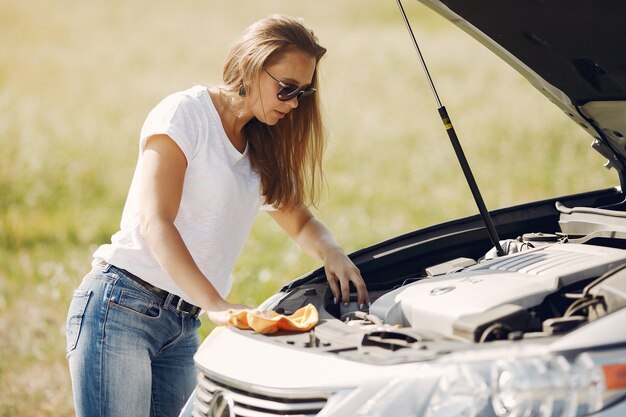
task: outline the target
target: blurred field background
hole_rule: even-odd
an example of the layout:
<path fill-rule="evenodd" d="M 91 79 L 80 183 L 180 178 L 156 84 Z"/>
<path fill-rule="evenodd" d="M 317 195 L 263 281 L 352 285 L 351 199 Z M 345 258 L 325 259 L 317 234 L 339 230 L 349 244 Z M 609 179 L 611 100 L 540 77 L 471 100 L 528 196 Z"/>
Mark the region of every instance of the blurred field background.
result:
<path fill-rule="evenodd" d="M 164 95 L 197 84 L 218 83 L 228 45 L 249 23 L 274 12 L 302 16 L 329 51 L 321 65 L 321 87 L 330 138 L 326 161 L 327 191 L 317 215 L 326 222 L 348 252 L 413 229 L 477 212 L 436 111 L 436 107 L 394 1 L 352 0 L 282 1 L 125 1 L 30 0 L 0 2 L 0 352 L 0 416 L 73 416 L 70 384 L 65 357 L 64 319 L 72 291 L 89 269 L 90 253 L 116 231 L 137 155 L 138 132 L 147 113 Z M 407 0 L 406 7 L 444 104 L 448 109 L 489 209 L 617 184 L 616 175 L 602 169 L 603 159 L 589 148 L 592 139 L 518 75 L 479 44 L 423 6 Z M 320 264 L 300 252 L 265 215 L 261 214 L 235 271 L 236 284 L 229 300 L 255 306 L 283 284 Z M 204 322 L 201 335 L 207 335 L 212 326 Z"/>

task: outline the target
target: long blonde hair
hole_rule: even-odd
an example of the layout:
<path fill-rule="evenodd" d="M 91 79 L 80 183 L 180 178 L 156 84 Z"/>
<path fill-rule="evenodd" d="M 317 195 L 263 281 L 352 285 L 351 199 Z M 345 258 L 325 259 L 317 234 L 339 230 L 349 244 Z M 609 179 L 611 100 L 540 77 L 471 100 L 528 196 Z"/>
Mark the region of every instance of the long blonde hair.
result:
<path fill-rule="evenodd" d="M 318 92 L 300 101 L 297 109 L 288 113 L 277 125 L 269 126 L 254 118 L 244 126 L 244 133 L 248 143 L 248 150 L 253 168 L 261 175 L 261 191 L 265 198 L 265 202 L 276 207 L 294 207 L 311 204 L 317 204 L 323 179 L 322 160 L 326 139 L 320 109 Z M 252 83 L 259 80 L 263 69 L 280 59 L 282 54 L 295 49 L 316 58 L 316 66 L 311 85 L 319 92 L 317 69 L 317 63 L 326 51 L 318 42 L 313 32 L 305 27 L 299 19 L 281 15 L 272 15 L 253 24 L 232 44 L 224 66 L 223 74 L 224 88 L 231 92 L 250 91 Z"/>

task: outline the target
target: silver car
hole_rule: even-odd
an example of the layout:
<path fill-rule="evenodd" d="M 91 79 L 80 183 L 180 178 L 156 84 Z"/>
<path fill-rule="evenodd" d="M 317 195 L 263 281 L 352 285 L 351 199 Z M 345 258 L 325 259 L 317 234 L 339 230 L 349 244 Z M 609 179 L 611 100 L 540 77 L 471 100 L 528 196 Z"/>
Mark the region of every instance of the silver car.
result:
<path fill-rule="evenodd" d="M 312 302 L 320 314 L 320 323 L 308 333 L 279 333 L 269 336 L 229 327 L 213 330 L 194 357 L 200 374 L 196 392 L 181 415 L 203 417 L 335 416 L 522 417 L 626 416 L 626 214 L 625 210 L 626 136 L 626 2 L 619 0 L 593 1 L 517 1 L 421 0 L 505 60 L 592 136 L 592 147 L 608 160 L 606 166 L 616 171 L 620 186 L 501 209 L 417 230 L 350 254 L 367 283 L 372 303 L 368 311 L 359 310 L 355 301 L 347 305 L 335 305 L 322 268 L 307 274 L 286 285 L 260 307 L 288 314 Z"/>

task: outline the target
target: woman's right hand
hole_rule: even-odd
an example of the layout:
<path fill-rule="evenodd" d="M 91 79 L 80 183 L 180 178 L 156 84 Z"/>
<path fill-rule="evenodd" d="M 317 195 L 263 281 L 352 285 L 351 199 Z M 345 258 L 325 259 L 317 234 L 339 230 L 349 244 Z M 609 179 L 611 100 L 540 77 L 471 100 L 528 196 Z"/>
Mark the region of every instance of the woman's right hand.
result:
<path fill-rule="evenodd" d="M 222 325 L 226 325 L 230 316 L 230 313 L 237 313 L 243 310 L 252 310 L 251 308 L 245 305 L 239 304 L 233 304 L 223 300 L 219 304 L 212 306 L 210 309 L 206 309 L 207 316 L 213 323 L 219 326 Z"/>

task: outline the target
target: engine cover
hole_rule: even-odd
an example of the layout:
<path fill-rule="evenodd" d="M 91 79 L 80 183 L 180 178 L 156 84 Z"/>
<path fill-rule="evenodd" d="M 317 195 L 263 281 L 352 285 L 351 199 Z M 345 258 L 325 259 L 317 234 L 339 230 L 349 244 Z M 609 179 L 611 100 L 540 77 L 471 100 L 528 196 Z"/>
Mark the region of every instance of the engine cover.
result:
<path fill-rule="evenodd" d="M 454 337 L 453 325 L 460 317 L 484 312 L 506 304 L 516 305 L 523 308 L 530 308 L 541 304 L 545 297 L 568 285 L 597 277 L 626 261 L 626 250 L 579 244 L 554 244 L 486 261 L 456 273 L 423 279 L 385 294 L 371 305 L 369 312 L 389 324 L 436 332 L 445 336 Z"/>

